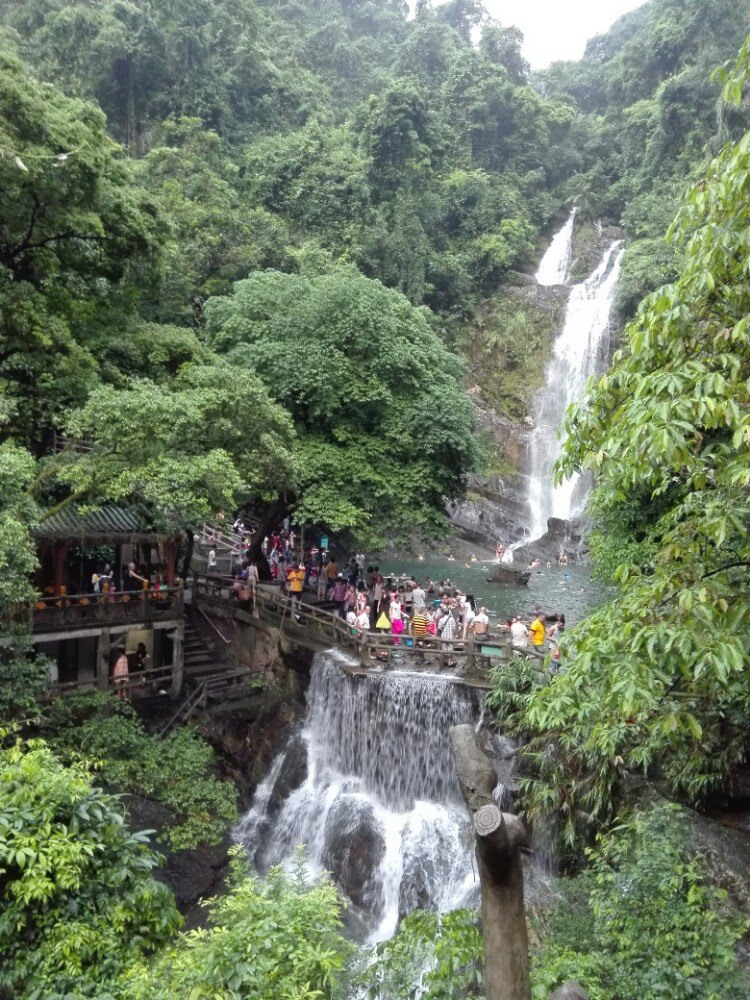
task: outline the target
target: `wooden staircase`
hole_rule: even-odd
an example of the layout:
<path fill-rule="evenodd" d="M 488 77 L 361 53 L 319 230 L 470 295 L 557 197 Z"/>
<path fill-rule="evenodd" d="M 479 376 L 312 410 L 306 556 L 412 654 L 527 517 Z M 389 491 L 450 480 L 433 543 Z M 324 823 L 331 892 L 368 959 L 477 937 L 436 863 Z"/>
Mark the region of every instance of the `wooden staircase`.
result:
<path fill-rule="evenodd" d="M 157 733 L 157 738 L 163 739 L 169 735 L 178 727 L 188 722 L 196 711 L 206 706 L 208 698 L 206 683 L 201 681 L 179 704 L 175 711 Z"/>
<path fill-rule="evenodd" d="M 189 721 L 195 713 L 205 708 L 211 700 L 225 702 L 243 697 L 247 693 L 249 684 L 260 679 L 260 672 L 241 668 L 229 668 L 220 652 L 216 651 L 189 619 L 185 625 L 184 648 L 184 674 L 186 693 L 172 715 L 157 733 L 160 738 L 166 737 L 178 727 Z M 226 644 L 230 641 L 218 633 Z"/>

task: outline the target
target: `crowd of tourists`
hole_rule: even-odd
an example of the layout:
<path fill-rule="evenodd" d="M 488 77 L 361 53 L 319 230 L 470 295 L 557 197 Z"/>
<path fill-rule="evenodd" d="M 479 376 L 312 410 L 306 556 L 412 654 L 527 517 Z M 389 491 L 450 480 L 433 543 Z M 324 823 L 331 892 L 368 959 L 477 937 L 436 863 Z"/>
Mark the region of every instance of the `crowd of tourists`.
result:
<path fill-rule="evenodd" d="M 365 565 L 365 556 L 360 549 L 339 563 L 336 554 L 316 546 L 307 547 L 301 556 L 295 552 L 295 534 L 286 526 L 266 537 L 262 547 L 273 579 L 291 595 L 293 608 L 306 590 L 315 594 L 319 604 L 325 604 L 344 619 L 353 633 L 365 634 L 369 632 L 392 635 L 395 644 L 405 635 L 417 643 L 437 639 L 450 643 L 471 639 L 480 640 L 491 633 L 509 636 L 515 648 L 531 647 L 541 651 L 552 651 L 553 660 L 557 658 L 557 641 L 565 626 L 564 615 L 545 615 L 538 608 L 533 615 L 515 617 L 492 625 L 486 608 L 477 605 L 472 594 L 463 593 L 448 580 L 440 581 L 382 574 L 378 565 Z M 233 584 L 234 596 L 254 603 L 259 576 L 257 565 L 246 556 Z"/>

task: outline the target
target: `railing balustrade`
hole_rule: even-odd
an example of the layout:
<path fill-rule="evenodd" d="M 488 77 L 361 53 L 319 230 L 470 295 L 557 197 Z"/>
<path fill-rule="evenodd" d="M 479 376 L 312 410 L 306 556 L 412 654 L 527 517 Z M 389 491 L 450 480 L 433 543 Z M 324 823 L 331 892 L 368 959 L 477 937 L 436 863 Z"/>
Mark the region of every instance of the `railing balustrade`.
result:
<path fill-rule="evenodd" d="M 146 622 L 169 616 L 181 617 L 183 606 L 183 587 L 173 586 L 156 590 L 112 591 L 84 594 L 61 594 L 39 597 L 32 606 L 20 609 L 21 614 L 32 612 L 32 627 L 35 634 L 67 627 L 73 627 L 87 624 L 104 626 L 118 621 L 135 619 Z"/>
<path fill-rule="evenodd" d="M 515 648 L 509 635 L 488 634 L 447 641 L 433 635 L 418 639 L 406 633 L 396 636 L 386 632 L 369 631 L 362 632 L 349 626 L 338 614 L 304 602 L 267 584 L 257 585 L 255 599 L 235 602 L 232 596 L 232 577 L 194 574 L 194 595 L 199 601 L 201 596 L 223 604 L 253 611 L 262 619 L 269 616 L 280 620 L 281 629 L 289 638 L 319 645 L 338 645 L 355 654 L 363 667 L 382 667 L 412 665 L 416 668 L 444 672 L 449 669 L 460 677 L 482 677 L 496 663 L 509 661 L 516 655 L 545 659 L 546 653 L 531 647 Z"/>

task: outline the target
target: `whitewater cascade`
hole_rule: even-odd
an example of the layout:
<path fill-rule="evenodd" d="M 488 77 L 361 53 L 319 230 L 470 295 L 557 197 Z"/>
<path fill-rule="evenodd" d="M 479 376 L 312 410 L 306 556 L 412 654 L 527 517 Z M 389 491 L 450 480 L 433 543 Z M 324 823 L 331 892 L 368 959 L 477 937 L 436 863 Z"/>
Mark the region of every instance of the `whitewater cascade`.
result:
<path fill-rule="evenodd" d="M 572 246 L 573 230 L 577 208 L 574 206 L 565 224 L 552 240 L 541 261 L 535 277 L 538 284 L 544 286 L 562 285 L 567 284 L 572 256 Z"/>
<path fill-rule="evenodd" d="M 578 475 L 572 476 L 556 487 L 552 481 L 553 466 L 560 453 L 563 441 L 559 434 L 562 421 L 568 406 L 582 397 L 589 378 L 606 367 L 609 354 L 610 315 L 619 275 L 623 251 L 621 241 L 616 241 L 609 246 L 596 270 L 584 281 L 571 287 L 563 329 L 553 345 L 552 355 L 545 371 L 545 384 L 535 398 L 535 426 L 531 440 L 529 474 L 529 500 L 531 511 L 531 538 L 539 538 L 546 530 L 548 517 L 569 520 L 580 506 L 583 498 Z"/>
<path fill-rule="evenodd" d="M 291 860 L 297 845 L 306 844 L 311 870 L 329 869 L 350 902 L 350 913 L 360 937 L 373 941 L 385 940 L 395 932 L 399 917 L 420 906 L 442 910 L 472 904 L 479 889 L 473 870 L 472 838 L 468 815 L 460 796 L 449 745 L 449 729 L 455 724 L 477 722 L 481 712 L 478 691 L 440 676 L 393 671 L 376 674 L 348 674 L 341 668 L 348 662 L 340 652 L 317 653 L 313 665 L 304 730 L 292 737 L 257 790 L 251 808 L 235 832 L 260 870 Z"/>

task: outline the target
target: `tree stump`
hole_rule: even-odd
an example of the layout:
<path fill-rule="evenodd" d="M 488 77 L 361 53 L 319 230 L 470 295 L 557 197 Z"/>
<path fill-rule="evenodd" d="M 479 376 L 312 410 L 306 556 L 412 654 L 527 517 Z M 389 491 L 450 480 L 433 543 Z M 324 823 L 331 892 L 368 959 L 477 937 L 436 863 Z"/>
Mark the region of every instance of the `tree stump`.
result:
<path fill-rule="evenodd" d="M 525 838 L 525 828 L 518 816 L 502 812 L 492 797 L 497 777 L 492 763 L 477 743 L 473 725 L 462 725 L 451 728 L 451 742 L 456 769 L 462 793 L 471 814 L 476 838 L 476 853 L 480 883 L 484 956 L 486 1000 L 530 1000 L 529 953 L 524 901 L 523 876 L 520 847 Z"/>

